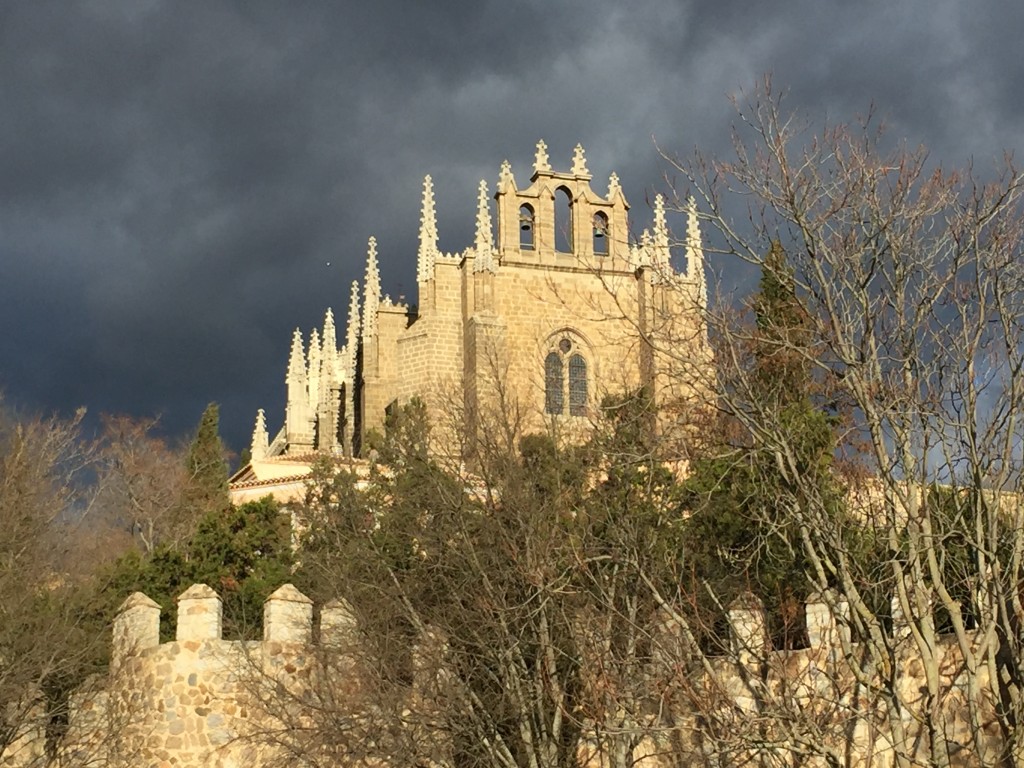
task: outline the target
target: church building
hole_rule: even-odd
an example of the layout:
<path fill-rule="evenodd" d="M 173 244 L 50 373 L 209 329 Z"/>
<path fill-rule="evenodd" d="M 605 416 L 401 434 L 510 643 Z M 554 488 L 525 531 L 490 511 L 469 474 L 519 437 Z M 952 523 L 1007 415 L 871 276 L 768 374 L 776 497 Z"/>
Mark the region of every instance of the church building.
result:
<path fill-rule="evenodd" d="M 594 191 L 582 146 L 577 145 L 568 171 L 554 171 L 543 140 L 537 146 L 530 182 L 520 188 L 507 161 L 501 165 L 493 197 L 486 181 L 480 181 L 474 243 L 457 254 L 439 251 L 433 185 L 429 176 L 424 179 L 417 263 L 417 304 L 411 307 L 382 295 L 376 238 L 369 237 L 364 280 L 352 283 L 345 329 L 340 346 L 333 312 L 328 308 L 322 329 L 294 333 L 286 377 L 287 403 L 282 426 L 271 436 L 263 410 L 258 412 L 251 450 L 252 461 L 231 479 L 236 502 L 263 495 L 299 493 L 313 455 L 321 452 L 354 459 L 365 453 L 368 434 L 383 432 L 388 411 L 418 398 L 424 403 L 431 427 L 431 452 L 458 459 L 472 453 L 474 441 L 494 425 L 513 423 L 521 434 L 549 430 L 568 437 L 585 434 L 604 396 L 648 388 L 659 405 L 659 421 L 684 419 L 702 390 L 700 380 L 712 361 L 702 320 L 707 299 L 700 231 L 694 204 L 690 201 L 685 237 L 675 243 L 686 270 L 679 273 L 670 262 L 670 237 L 662 196 L 655 197 L 652 224 L 638 237 L 630 237 L 629 208 L 616 174 L 611 174 L 604 195 Z"/>

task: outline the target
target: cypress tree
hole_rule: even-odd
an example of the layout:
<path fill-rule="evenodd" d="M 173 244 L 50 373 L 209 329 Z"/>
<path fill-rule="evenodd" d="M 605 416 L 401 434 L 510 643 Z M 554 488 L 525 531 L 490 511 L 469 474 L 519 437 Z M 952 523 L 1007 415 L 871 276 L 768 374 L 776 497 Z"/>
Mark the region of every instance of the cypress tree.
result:
<path fill-rule="evenodd" d="M 736 417 L 731 432 L 739 437 L 713 455 L 696 461 L 685 487 L 688 505 L 694 512 L 688 524 L 689 548 L 699 569 L 715 587 L 724 605 L 745 589 L 752 590 L 765 602 L 776 643 L 786 646 L 803 642 L 802 603 L 807 591 L 806 564 L 793 519 L 795 511 L 811 504 L 824 504 L 830 514 L 841 514 L 841 492 L 832 467 L 836 441 L 834 420 L 819 406 L 820 384 L 814 375 L 809 319 L 796 291 L 784 248 L 776 241 L 764 258 L 758 294 L 753 298 L 754 322 L 744 367 L 736 373 L 738 382 L 729 405 Z M 742 427 L 747 412 L 773 428 L 754 434 Z"/>
<path fill-rule="evenodd" d="M 224 447 L 219 434 L 219 407 L 217 403 L 209 403 L 204 411 L 187 455 L 186 462 L 188 486 L 184 495 L 186 511 L 191 518 L 196 519 L 209 510 L 226 508 L 229 504 L 228 487 L 228 471 Z"/>

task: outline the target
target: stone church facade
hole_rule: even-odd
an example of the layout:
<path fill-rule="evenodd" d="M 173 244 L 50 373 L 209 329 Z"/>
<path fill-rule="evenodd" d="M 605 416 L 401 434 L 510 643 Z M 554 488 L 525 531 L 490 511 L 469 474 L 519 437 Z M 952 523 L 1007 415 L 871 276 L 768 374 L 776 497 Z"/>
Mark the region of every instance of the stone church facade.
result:
<path fill-rule="evenodd" d="M 594 190 L 582 146 L 577 146 L 568 171 L 555 171 L 541 140 L 527 185 L 519 186 L 507 161 L 502 164 L 493 198 L 485 181 L 480 181 L 474 243 L 458 254 L 440 251 L 431 177 L 424 180 L 417 264 L 418 303 L 411 307 L 382 295 L 376 240 L 370 237 L 363 284 L 352 283 L 345 334 L 340 345 L 333 312 L 305 339 L 295 330 L 286 378 L 287 404 L 283 426 L 271 438 L 262 409 L 258 415 L 252 443 L 252 464 L 233 479 L 235 486 L 291 477 L 313 451 L 359 457 L 371 431 L 383 432 L 388 411 L 418 397 L 424 402 L 432 428 L 432 450 L 439 455 L 463 456 L 472 451 L 474 441 L 495 424 L 514 420 L 520 433 L 551 430 L 570 435 L 586 431 L 603 397 L 648 387 L 663 411 L 682 419 L 700 388 L 695 382 L 710 368 L 710 354 L 701 318 L 706 305 L 703 252 L 696 210 L 690 205 L 685 237 L 673 244 L 661 195 L 655 198 L 652 224 L 638 237 L 630 237 L 629 206 L 614 172 L 603 195 Z M 686 267 L 678 272 L 670 262 L 672 244 Z"/>

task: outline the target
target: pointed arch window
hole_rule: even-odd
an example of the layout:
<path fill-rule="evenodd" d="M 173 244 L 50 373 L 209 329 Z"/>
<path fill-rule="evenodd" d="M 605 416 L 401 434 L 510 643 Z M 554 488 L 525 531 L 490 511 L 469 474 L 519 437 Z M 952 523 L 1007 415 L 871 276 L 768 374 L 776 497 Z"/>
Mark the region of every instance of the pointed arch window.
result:
<path fill-rule="evenodd" d="M 565 415 L 568 402 L 568 416 L 586 416 L 589 396 L 588 367 L 586 359 L 572 339 L 564 335 L 559 340 L 556 346 L 548 352 L 544 362 L 545 386 L 545 413 L 552 415 Z"/>
<path fill-rule="evenodd" d="M 535 237 L 534 233 L 535 229 L 535 220 L 533 208 L 528 204 L 523 204 L 519 210 L 519 244 L 521 250 L 530 250 L 534 249 Z"/>
<path fill-rule="evenodd" d="M 595 255 L 602 256 L 608 255 L 609 251 L 609 224 L 608 217 L 602 212 L 598 212 L 594 215 L 593 224 L 593 251 Z"/>

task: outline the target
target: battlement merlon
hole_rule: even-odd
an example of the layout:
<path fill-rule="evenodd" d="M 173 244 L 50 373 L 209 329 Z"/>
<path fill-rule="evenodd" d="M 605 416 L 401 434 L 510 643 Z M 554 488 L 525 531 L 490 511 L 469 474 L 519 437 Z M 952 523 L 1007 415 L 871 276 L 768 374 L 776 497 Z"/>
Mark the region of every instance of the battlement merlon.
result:
<path fill-rule="evenodd" d="M 123 602 L 113 624 L 113 663 L 115 667 L 127 659 L 160 646 L 160 605 L 141 592 L 136 592 Z M 284 584 L 264 601 L 264 642 L 309 645 L 313 643 L 313 601 L 291 584 Z M 177 626 L 175 642 L 222 642 L 222 601 L 218 594 L 206 584 L 196 584 L 184 591 L 177 599 Z M 322 607 L 320 621 L 320 638 L 322 643 L 332 645 L 352 642 L 357 624 L 351 605 L 342 600 L 334 600 Z"/>
<path fill-rule="evenodd" d="M 221 640 L 222 636 L 222 603 L 218 594 L 206 584 L 194 584 L 177 598 L 177 625 L 176 638 L 179 642 L 188 641 Z"/>
<path fill-rule="evenodd" d="M 156 646 L 160 645 L 160 605 L 141 592 L 135 592 L 123 602 L 113 623 L 112 663 L 116 666 L 120 661 L 127 657 Z"/>
<path fill-rule="evenodd" d="M 312 640 L 313 608 L 312 601 L 291 584 L 285 584 L 272 593 L 264 603 L 264 614 L 263 625 L 265 642 L 272 641 L 286 643 L 311 644 Z"/>

